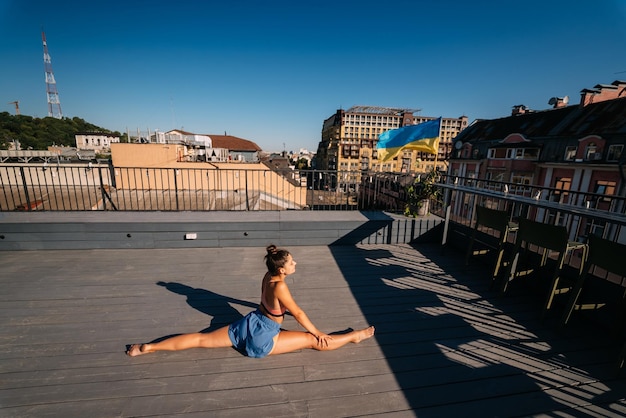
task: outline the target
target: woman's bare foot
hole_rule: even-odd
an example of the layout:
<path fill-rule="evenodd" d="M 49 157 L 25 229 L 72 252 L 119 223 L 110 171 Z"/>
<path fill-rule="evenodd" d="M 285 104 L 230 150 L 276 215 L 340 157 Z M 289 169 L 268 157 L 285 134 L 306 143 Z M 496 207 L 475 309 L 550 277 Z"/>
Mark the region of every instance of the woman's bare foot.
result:
<path fill-rule="evenodd" d="M 127 349 L 126 354 L 132 357 L 148 353 L 149 352 L 145 350 L 145 344 L 133 344 Z"/>
<path fill-rule="evenodd" d="M 360 330 L 356 332 L 356 336 L 355 343 L 359 343 L 364 340 L 370 338 L 374 336 L 375 330 L 374 326 L 370 326 L 370 327 L 363 329 Z"/>

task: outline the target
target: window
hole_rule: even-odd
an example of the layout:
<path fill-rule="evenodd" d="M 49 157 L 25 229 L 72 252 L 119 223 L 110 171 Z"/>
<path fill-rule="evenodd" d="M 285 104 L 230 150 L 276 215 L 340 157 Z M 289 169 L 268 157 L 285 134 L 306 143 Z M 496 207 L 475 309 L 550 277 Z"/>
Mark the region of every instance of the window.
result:
<path fill-rule="evenodd" d="M 615 193 L 616 182 L 612 181 L 606 181 L 600 180 L 596 182 L 596 187 L 595 185 L 594 193 L 598 194 L 602 194 L 610 196 L 614 195 Z"/>
<path fill-rule="evenodd" d="M 486 189 L 493 190 L 499 191 L 502 190 L 502 185 L 499 183 L 504 181 L 504 173 L 497 171 L 487 171 L 486 175 L 487 183 Z"/>
<path fill-rule="evenodd" d="M 555 189 L 553 193 L 553 201 L 557 201 L 562 203 L 566 203 L 569 195 L 569 190 L 571 189 L 571 185 L 572 179 L 568 177 L 557 177 L 554 186 Z"/>
<path fill-rule="evenodd" d="M 533 181 L 532 175 L 523 174 L 519 174 L 513 173 L 511 176 L 512 190 L 509 190 L 510 193 L 519 194 L 524 194 L 529 188 L 528 186 L 532 185 L 532 179 Z"/>
<path fill-rule="evenodd" d="M 570 190 L 572 178 L 562 177 L 557 177 L 556 180 L 554 188 L 558 189 L 560 189 L 554 193 L 561 193 L 561 191 L 565 192 Z"/>
<path fill-rule="evenodd" d="M 525 148 L 523 154 L 523 159 L 532 160 L 537 160 L 539 156 L 539 149 L 537 148 Z"/>
<path fill-rule="evenodd" d="M 490 148 L 488 152 L 488 158 L 493 159 L 502 159 L 506 158 L 507 154 L 507 150 L 503 148 Z"/>
<path fill-rule="evenodd" d="M 568 146 L 566 149 L 564 159 L 566 161 L 573 161 L 576 157 L 577 147 L 575 146 Z"/>
<path fill-rule="evenodd" d="M 517 184 L 528 185 L 532 184 L 532 177 L 531 175 L 519 174 L 513 174 L 511 178 L 511 182 Z"/>
<path fill-rule="evenodd" d="M 510 148 L 506 150 L 506 155 L 498 158 L 514 159 L 537 160 L 539 153 L 539 148 Z M 498 151 L 495 155 L 501 155 Z"/>
<path fill-rule="evenodd" d="M 586 147 L 585 152 L 585 159 L 588 160 L 597 160 L 601 158 L 601 154 L 597 151 L 599 151 L 595 143 L 592 142 Z"/>
<path fill-rule="evenodd" d="M 620 144 L 618 145 L 612 145 L 608 147 L 607 161 L 618 161 L 621 157 L 623 150 L 624 145 Z"/>

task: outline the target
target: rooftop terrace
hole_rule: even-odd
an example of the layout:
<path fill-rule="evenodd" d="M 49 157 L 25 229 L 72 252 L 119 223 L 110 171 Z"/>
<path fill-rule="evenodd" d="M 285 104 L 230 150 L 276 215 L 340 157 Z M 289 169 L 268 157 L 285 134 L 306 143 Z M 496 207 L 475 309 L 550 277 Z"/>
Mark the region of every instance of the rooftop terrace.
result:
<path fill-rule="evenodd" d="M 263 271 L 264 247 L 0 251 L 0 416 L 23 417 L 63 416 L 92 417 L 132 416 L 293 417 L 383 416 L 389 417 L 500 416 L 624 416 L 626 412 L 626 379 L 615 374 L 615 363 L 620 346 L 598 322 L 597 311 L 576 316 L 565 330 L 558 327 L 558 314 L 539 320 L 541 298 L 521 286 L 504 296 L 489 289 L 488 268 L 476 262 L 465 268 L 462 255 L 449 248 L 444 252 L 437 243 L 289 246 L 298 264 L 298 272 L 289 278 L 293 295 L 318 327 L 326 332 L 376 325 L 375 338 L 331 352 L 302 351 L 263 359 L 247 359 L 232 349 L 192 350 L 128 358 L 124 353 L 127 344 L 148 341 L 173 334 L 209 330 L 230 323 L 256 307 Z M 296 321 L 288 316 L 283 328 L 298 329 Z"/>

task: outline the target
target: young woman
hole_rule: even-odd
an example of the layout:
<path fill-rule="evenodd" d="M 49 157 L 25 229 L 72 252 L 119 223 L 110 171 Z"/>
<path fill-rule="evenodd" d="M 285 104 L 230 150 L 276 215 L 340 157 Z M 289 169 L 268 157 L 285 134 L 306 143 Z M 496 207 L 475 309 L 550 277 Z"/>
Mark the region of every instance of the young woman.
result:
<path fill-rule="evenodd" d="M 196 348 L 234 347 L 245 355 L 258 358 L 309 348 L 319 350 L 334 350 L 348 343 L 358 343 L 374 335 L 374 326 L 342 334 L 329 335 L 319 331 L 293 299 L 284 278 L 295 272 L 296 263 L 288 251 L 271 245 L 266 248 L 265 260 L 268 271 L 262 280 L 261 299 L 258 309 L 232 324 L 208 333 L 197 333 L 178 335 L 156 343 L 135 344 L 130 346 L 126 352 L 130 357 L 160 351 L 175 351 Z M 287 331 L 280 328 L 287 310 L 307 331 Z"/>

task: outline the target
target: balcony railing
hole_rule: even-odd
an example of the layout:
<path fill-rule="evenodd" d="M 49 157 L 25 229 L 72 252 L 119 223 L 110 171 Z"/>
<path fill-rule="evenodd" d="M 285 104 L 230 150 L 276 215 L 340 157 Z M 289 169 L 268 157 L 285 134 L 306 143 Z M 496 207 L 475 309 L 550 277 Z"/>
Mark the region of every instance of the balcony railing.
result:
<path fill-rule="evenodd" d="M 360 171 L 278 170 L 223 168 L 149 168 L 116 167 L 106 164 L 45 164 L 30 164 L 0 165 L 0 211 L 24 210 L 55 211 L 115 210 L 122 211 L 201 211 L 224 210 L 342 210 L 395 209 L 382 206 L 374 194 L 365 192 L 363 183 L 364 173 Z"/>
<path fill-rule="evenodd" d="M 512 218 L 524 217 L 550 224 L 564 226 L 568 229 L 571 241 L 584 241 L 588 235 L 593 234 L 615 241 L 626 242 L 626 197 L 610 194 L 599 194 L 530 185 L 523 185 L 472 178 L 450 177 L 443 175 L 440 183 L 445 192 L 445 200 L 440 207 L 439 215 L 453 221 L 469 226 L 473 220 L 475 205 L 480 204 L 492 208 L 509 211 Z"/>
<path fill-rule="evenodd" d="M 382 210 L 398 213 L 403 212 L 406 199 L 406 187 L 414 181 L 414 174 L 355 171 L 285 170 L 195 168 L 140 168 L 116 167 L 106 164 L 43 164 L 0 164 L 0 211 L 24 210 L 57 211 L 113 210 L 126 211 L 297 210 Z M 451 177 L 441 174 L 440 185 L 445 191 L 446 200 L 430 202 L 431 212 L 460 223 L 470 225 L 475 205 L 480 204 L 510 210 L 513 216 L 531 216 L 544 222 L 567 226 L 574 240 L 582 239 L 590 233 L 616 238 L 621 236 L 625 218 L 626 198 L 612 194 L 583 193 L 570 190 L 515 184 L 471 178 Z"/>

